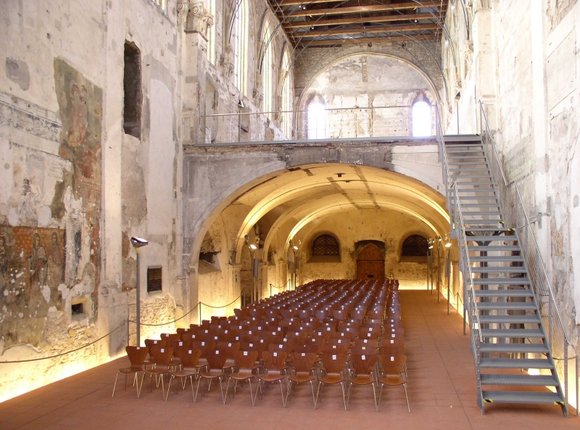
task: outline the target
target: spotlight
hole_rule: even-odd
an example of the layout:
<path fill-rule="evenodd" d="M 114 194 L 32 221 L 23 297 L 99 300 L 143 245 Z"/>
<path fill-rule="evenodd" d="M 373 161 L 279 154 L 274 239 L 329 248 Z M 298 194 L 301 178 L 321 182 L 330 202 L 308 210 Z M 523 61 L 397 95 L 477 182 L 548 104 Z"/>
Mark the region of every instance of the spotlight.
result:
<path fill-rule="evenodd" d="M 134 236 L 130 238 L 131 243 L 134 248 L 139 248 L 148 245 L 148 241 L 146 239 Z"/>

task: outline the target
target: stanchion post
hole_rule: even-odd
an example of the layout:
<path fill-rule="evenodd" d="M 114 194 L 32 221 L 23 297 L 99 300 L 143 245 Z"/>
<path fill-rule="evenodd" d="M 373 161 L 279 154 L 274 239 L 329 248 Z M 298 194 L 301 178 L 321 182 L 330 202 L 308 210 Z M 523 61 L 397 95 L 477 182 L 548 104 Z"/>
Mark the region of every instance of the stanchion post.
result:
<path fill-rule="evenodd" d="M 136 345 L 140 347 L 140 328 L 141 324 L 140 319 L 141 308 L 140 299 L 140 256 L 139 249 L 147 245 L 148 241 L 142 238 L 133 236 L 130 240 L 132 245 L 136 252 Z"/>

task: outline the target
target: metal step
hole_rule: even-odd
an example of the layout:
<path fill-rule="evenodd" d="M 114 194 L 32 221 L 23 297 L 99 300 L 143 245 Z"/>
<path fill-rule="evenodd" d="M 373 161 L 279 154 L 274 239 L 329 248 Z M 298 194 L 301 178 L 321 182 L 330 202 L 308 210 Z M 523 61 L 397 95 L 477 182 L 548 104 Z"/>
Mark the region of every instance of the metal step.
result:
<path fill-rule="evenodd" d="M 502 302 L 478 302 L 477 307 L 480 311 L 485 310 L 526 310 L 535 311 L 537 308 L 536 304 L 532 302 L 508 302 L 510 303 Z"/>
<path fill-rule="evenodd" d="M 508 369 L 554 369 L 553 363 L 547 359 L 520 359 L 498 358 L 482 357 L 479 362 L 480 368 L 490 369 L 493 368 L 497 369 L 501 368 Z"/>
<path fill-rule="evenodd" d="M 559 394 L 548 391 L 547 392 L 531 391 L 513 391 L 483 391 L 482 396 L 484 403 L 506 403 L 529 404 L 553 404 L 562 406 L 563 401 Z"/>
<path fill-rule="evenodd" d="M 486 285 L 484 286 L 495 285 L 501 286 L 508 285 L 529 285 L 530 283 L 528 277 L 524 277 L 520 278 L 474 278 L 470 280 L 473 285 Z"/>
<path fill-rule="evenodd" d="M 508 256 L 502 255 L 486 255 L 484 256 L 470 256 L 469 258 L 470 262 L 523 262 L 523 256 L 519 255 Z"/>
<path fill-rule="evenodd" d="M 506 233 L 511 232 L 513 231 L 509 228 L 503 227 L 498 227 L 497 229 L 493 229 L 489 227 L 474 227 L 472 226 L 468 229 L 464 230 L 464 231 L 467 236 L 476 232 L 479 234 L 486 232 L 490 233 L 490 235 L 496 235 L 500 233 Z"/>
<path fill-rule="evenodd" d="M 514 242 L 518 241 L 518 237 L 514 235 L 493 235 L 495 236 L 487 235 L 477 235 L 471 236 L 471 235 L 466 237 L 468 241 L 492 242 L 502 241 L 509 242 Z"/>
<path fill-rule="evenodd" d="M 478 319 L 479 319 L 480 324 L 538 324 L 541 322 L 537 314 L 529 314 L 525 315 L 480 315 Z"/>
<path fill-rule="evenodd" d="M 520 289 L 507 289 L 497 290 L 493 289 L 493 290 L 474 290 L 475 297 L 483 297 L 487 298 L 492 297 L 517 297 L 521 298 L 522 297 L 526 298 L 530 297 L 534 297 L 533 292 L 529 289 Z"/>
<path fill-rule="evenodd" d="M 468 251 L 473 252 L 498 252 L 517 251 L 521 251 L 521 247 L 514 245 L 488 245 L 484 246 L 480 245 L 468 245 Z"/>
<path fill-rule="evenodd" d="M 482 208 L 486 207 L 489 208 L 497 208 L 499 212 L 499 208 L 497 202 L 494 198 L 493 200 L 492 200 L 488 203 L 484 203 L 480 202 L 476 203 L 467 203 L 461 204 L 461 208 L 463 209 L 468 208 Z M 457 206 L 454 203 L 453 206 Z"/>
<path fill-rule="evenodd" d="M 484 385 L 501 385 L 524 386 L 558 386 L 559 384 L 557 380 L 551 375 L 539 375 L 517 374 L 481 374 L 481 383 Z"/>
<path fill-rule="evenodd" d="M 479 345 L 479 351 L 482 353 L 506 353 L 510 352 L 517 353 L 532 353 L 545 354 L 549 353 L 549 348 L 544 344 L 522 343 L 483 343 Z"/>
<path fill-rule="evenodd" d="M 488 338 L 544 338 L 545 336 L 542 330 L 536 329 L 481 329 L 481 333 L 483 337 Z"/>
<path fill-rule="evenodd" d="M 490 266 L 484 266 L 482 267 L 473 267 L 469 270 L 473 273 L 491 273 L 495 274 L 502 273 L 517 273 L 521 274 L 523 273 L 527 273 L 527 269 L 523 266 L 515 267 Z"/>

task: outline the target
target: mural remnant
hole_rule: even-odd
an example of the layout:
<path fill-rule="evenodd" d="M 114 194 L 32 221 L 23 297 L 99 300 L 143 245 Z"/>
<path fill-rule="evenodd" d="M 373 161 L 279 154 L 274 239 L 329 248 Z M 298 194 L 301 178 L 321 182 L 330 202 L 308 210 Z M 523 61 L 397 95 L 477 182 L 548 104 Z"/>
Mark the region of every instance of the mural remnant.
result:
<path fill-rule="evenodd" d="M 1 225 L 0 233 L 0 335 L 3 339 L 5 347 L 13 344 L 34 342 L 30 337 L 29 321 L 42 325 L 50 307 L 61 310 L 63 302 L 59 287 L 64 282 L 65 260 L 65 230 L 52 228 L 24 227 L 16 227 Z"/>

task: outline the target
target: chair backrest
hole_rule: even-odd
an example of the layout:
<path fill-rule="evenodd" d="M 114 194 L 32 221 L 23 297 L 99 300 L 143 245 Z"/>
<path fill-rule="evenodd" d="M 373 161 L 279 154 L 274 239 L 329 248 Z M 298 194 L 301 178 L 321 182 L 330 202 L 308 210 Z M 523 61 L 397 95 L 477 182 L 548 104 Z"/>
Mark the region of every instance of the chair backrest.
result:
<path fill-rule="evenodd" d="M 366 374 L 371 375 L 375 369 L 378 357 L 376 353 L 368 354 L 361 354 L 355 353 L 351 355 L 351 361 L 352 367 L 356 374 L 363 375 L 361 374 Z"/>
<path fill-rule="evenodd" d="M 347 369 L 347 362 L 348 356 L 346 352 L 341 352 L 339 353 L 325 353 L 321 355 L 321 361 L 324 369 L 326 373 L 341 373 Z"/>
<path fill-rule="evenodd" d="M 264 367 L 269 370 L 281 370 L 285 368 L 288 355 L 286 351 L 263 351 L 261 357 L 264 363 Z"/>
<path fill-rule="evenodd" d="M 311 372 L 315 368 L 317 363 L 319 359 L 318 354 L 310 352 L 304 352 L 300 353 L 293 353 L 291 356 L 292 364 L 292 368 L 297 372 Z"/>
<path fill-rule="evenodd" d="M 201 351 L 199 350 L 188 349 L 180 351 L 180 356 L 181 364 L 183 368 L 195 368 L 199 363 L 199 359 L 201 355 Z"/>
<path fill-rule="evenodd" d="M 224 366 L 227 359 L 227 354 L 222 349 L 217 348 L 207 352 L 206 358 L 207 360 L 209 369 L 223 369 Z"/>
<path fill-rule="evenodd" d="M 168 366 L 172 363 L 173 355 L 173 348 L 169 347 L 152 347 L 150 351 L 151 357 L 153 362 L 158 366 Z"/>
<path fill-rule="evenodd" d="M 129 359 L 132 366 L 139 366 L 143 365 L 147 357 L 148 353 L 148 347 L 128 346 L 127 345 L 126 350 Z"/>
<path fill-rule="evenodd" d="M 406 356 L 402 353 L 394 353 L 386 355 L 383 354 L 379 355 L 379 363 L 380 369 L 384 374 L 391 375 L 399 375 L 403 376 L 405 372 L 406 360 Z"/>
<path fill-rule="evenodd" d="M 249 369 L 254 368 L 257 361 L 259 357 L 259 352 L 256 350 L 246 351 L 248 350 L 238 350 L 235 354 L 235 362 L 237 366 L 241 369 Z"/>
<path fill-rule="evenodd" d="M 145 339 L 145 345 L 149 348 L 151 348 L 151 346 L 156 345 L 165 346 L 167 342 L 166 339 Z"/>

